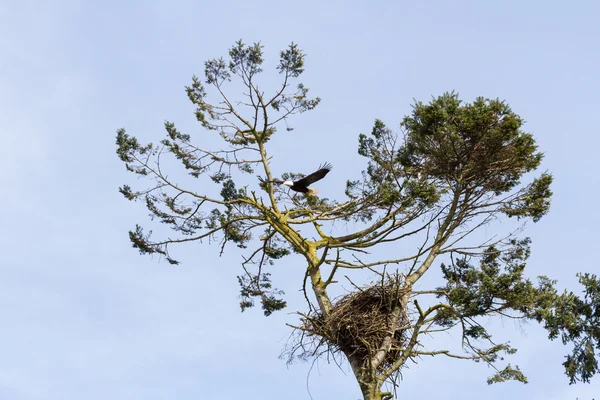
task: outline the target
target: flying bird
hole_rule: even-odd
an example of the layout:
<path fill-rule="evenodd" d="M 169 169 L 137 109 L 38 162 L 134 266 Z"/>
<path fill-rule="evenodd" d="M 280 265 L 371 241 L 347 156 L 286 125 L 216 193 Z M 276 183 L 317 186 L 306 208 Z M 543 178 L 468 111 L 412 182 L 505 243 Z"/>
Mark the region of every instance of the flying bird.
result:
<path fill-rule="evenodd" d="M 270 181 L 265 180 L 259 177 L 260 182 L 269 182 L 274 183 L 280 185 L 282 184 L 297 192 L 299 192 L 311 195 L 315 195 L 319 192 L 316 188 L 311 188 L 308 186 L 320 180 L 326 176 L 328 172 L 332 169 L 332 164 L 326 163 L 321 165 L 317 171 L 296 181 L 292 181 L 288 180 L 285 181 L 277 179 Z"/>

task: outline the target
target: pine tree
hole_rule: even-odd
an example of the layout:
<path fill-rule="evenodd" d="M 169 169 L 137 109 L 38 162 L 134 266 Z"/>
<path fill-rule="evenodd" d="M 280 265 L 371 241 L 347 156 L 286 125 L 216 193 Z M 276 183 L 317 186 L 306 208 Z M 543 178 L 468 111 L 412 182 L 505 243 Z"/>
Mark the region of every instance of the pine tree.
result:
<path fill-rule="evenodd" d="M 422 356 L 443 356 L 483 362 L 496 369 L 488 383 L 510 380 L 528 381 L 520 369 L 502 361 L 516 350 L 507 343 L 496 343 L 481 321 L 493 316 L 539 321 L 548 330 L 550 339 L 560 338 L 574 347 L 564 364 L 570 382 L 587 381 L 599 370 L 595 353 L 600 345 L 600 280 L 592 274 L 579 275 L 586 294 L 581 298 L 572 293 L 559 293 L 550 277 L 527 278 L 525 268 L 530 252 L 530 238 L 521 237 L 522 226 L 505 234 L 482 238 L 482 227 L 498 227 L 499 220 L 538 221 L 550 210 L 552 174 L 537 172 L 543 157 L 532 135 L 523 130 L 523 120 L 504 101 L 480 97 L 471 103 L 462 102 L 456 93 L 445 93 L 428 103 L 416 102 L 396 133 L 377 119 L 370 133 L 358 135 L 358 152 L 367 165 L 360 178 L 348 181 L 343 201 L 293 194 L 269 182 L 274 178 L 267 144 L 283 125 L 290 132 L 290 117 L 313 109 L 320 103 L 298 79 L 304 71 L 305 56 L 295 43 L 280 53 L 277 69 L 282 80 L 278 89 L 268 95 L 258 87 L 264 59 L 261 44 L 246 45 L 239 40 L 229 51 L 229 57 L 206 61 L 203 80 L 195 76 L 185 91 L 196 108 L 195 116 L 207 134 L 221 136 L 221 149 L 205 149 L 201 139 L 179 131 L 173 122 L 165 122 L 166 138 L 158 144 L 142 144 L 122 128 L 117 133 L 117 153 L 130 172 L 146 178 L 147 186 L 136 190 L 125 184 L 119 191 L 129 200 L 143 201 L 153 219 L 172 228 L 173 236 L 157 240 L 138 225 L 128 234 L 132 243 L 142 254 L 159 254 L 172 264 L 178 263 L 171 250 L 174 244 L 218 239 L 221 253 L 229 250 L 226 245 L 233 242 L 243 253 L 239 280 L 242 311 L 259 302 L 266 316 L 287 306 L 282 292 L 272 284 L 274 265 L 294 256 L 305 260 L 305 280 L 297 283 L 304 291 L 307 303 L 294 326 L 296 340 L 287 351 L 289 360 L 314 358 L 326 355 L 343 356 L 350 365 L 365 399 L 391 399 L 392 392 L 383 390 L 385 383 L 395 391 L 400 371 L 410 359 L 418 362 Z M 425 334 L 433 338 L 449 329 L 460 333 L 463 352 L 427 348 L 421 339 Z M 329 295 L 341 276 L 367 268 L 377 279 L 360 285 L 350 281 L 354 289 L 340 298 Z M 180 162 L 189 176 L 202 183 L 184 186 L 160 165 L 169 155 Z M 440 274 L 440 285 L 415 289 L 425 275 Z M 348 230 L 341 236 L 331 234 L 331 225 L 342 220 Z M 232 98 L 226 89 L 241 82 L 243 94 Z M 383 248 L 397 255 L 392 259 L 377 257 Z M 400 244 L 419 242 L 416 251 Z M 296 179 L 302 175 L 285 173 L 283 179 Z"/>

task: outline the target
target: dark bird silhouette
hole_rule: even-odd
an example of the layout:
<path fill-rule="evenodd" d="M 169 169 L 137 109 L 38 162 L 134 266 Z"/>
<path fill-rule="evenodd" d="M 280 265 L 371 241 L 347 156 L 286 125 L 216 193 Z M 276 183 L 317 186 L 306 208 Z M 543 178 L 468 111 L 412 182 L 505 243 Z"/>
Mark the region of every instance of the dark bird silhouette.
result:
<path fill-rule="evenodd" d="M 318 181 L 325 177 L 332 168 L 332 164 L 326 163 L 321 165 L 317 171 L 296 181 L 292 181 L 288 180 L 284 181 L 279 179 L 275 179 L 271 181 L 268 181 L 259 177 L 260 182 L 269 182 L 274 183 L 280 185 L 282 184 L 297 192 L 299 192 L 311 195 L 316 195 L 318 192 L 318 190 L 314 188 L 310 188 L 309 185 Z"/>

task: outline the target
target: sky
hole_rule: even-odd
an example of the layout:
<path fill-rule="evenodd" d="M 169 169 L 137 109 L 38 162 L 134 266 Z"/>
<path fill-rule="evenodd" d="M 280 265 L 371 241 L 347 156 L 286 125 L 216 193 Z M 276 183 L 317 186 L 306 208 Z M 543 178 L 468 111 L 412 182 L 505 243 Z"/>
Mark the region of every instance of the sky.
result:
<path fill-rule="evenodd" d="M 600 26 L 600 3 L 593 1 L 330 1 L 278 2 L 233 0 L 228 2 L 178 1 L 0 1 L 0 170 L 0 206 L 2 261 L 0 265 L 0 400 L 128 399 L 358 399 L 360 394 L 348 369 L 325 363 L 287 365 L 279 357 L 291 331 L 284 324 L 296 321 L 292 312 L 304 308 L 297 281 L 303 275 L 301 259 L 293 258 L 273 271 L 276 285 L 288 293 L 289 309 L 265 319 L 258 308 L 240 314 L 236 275 L 240 274 L 240 254 L 234 247 L 220 258 L 216 247 L 207 243 L 178 247 L 176 254 L 183 264 L 175 267 L 154 258 L 140 256 L 129 244 L 126 230 L 149 221 L 142 205 L 126 202 L 116 188 L 135 181 L 115 155 L 115 131 L 122 127 L 145 142 L 161 139 L 165 119 L 213 144 L 196 122 L 183 88 L 202 72 L 205 59 L 224 56 L 236 39 L 264 44 L 267 63 L 265 77 L 277 77 L 274 68 L 278 52 L 294 41 L 307 53 L 304 83 L 323 100 L 317 110 L 297 116 L 291 121 L 296 130 L 272 140 L 273 168 L 304 172 L 326 160 L 334 164 L 329 186 L 318 188 L 328 197 L 341 199 L 347 175 L 358 174 L 364 165 L 356 153 L 358 133 L 369 132 L 376 117 L 395 129 L 415 99 L 424 101 L 452 89 L 468 102 L 479 96 L 505 99 L 527 122 L 524 129 L 533 132 L 545 156 L 542 167 L 555 175 L 551 212 L 538 223 L 529 225 L 525 233 L 533 240 L 528 276 L 545 274 L 557 279 L 560 289 L 577 290 L 576 272 L 599 272 L 595 251 L 600 214 L 594 200 L 600 196 L 598 185 Z M 560 365 L 569 348 L 547 340 L 544 330 L 534 324 L 516 327 L 510 322 L 489 321 L 498 335 L 509 339 L 520 351 L 509 359 L 528 375 L 530 383 L 485 384 L 492 371 L 484 365 L 441 358 L 425 359 L 404 371 L 398 398 L 445 399 L 513 398 L 590 400 L 600 398 L 600 376 L 588 384 L 569 385 Z"/>

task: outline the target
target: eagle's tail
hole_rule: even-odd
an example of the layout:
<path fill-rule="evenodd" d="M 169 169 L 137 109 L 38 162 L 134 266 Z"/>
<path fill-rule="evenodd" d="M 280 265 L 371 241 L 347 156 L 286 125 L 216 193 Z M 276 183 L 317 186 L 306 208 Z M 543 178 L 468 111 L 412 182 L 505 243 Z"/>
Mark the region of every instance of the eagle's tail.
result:
<path fill-rule="evenodd" d="M 316 196 L 318 193 L 318 189 L 314 188 L 309 188 L 311 187 L 307 188 L 308 190 L 307 194 L 310 195 Z"/>

